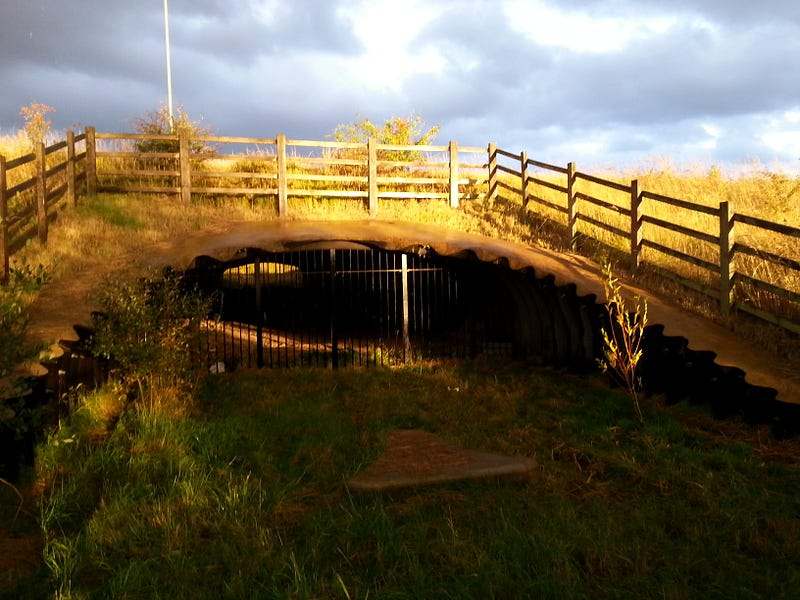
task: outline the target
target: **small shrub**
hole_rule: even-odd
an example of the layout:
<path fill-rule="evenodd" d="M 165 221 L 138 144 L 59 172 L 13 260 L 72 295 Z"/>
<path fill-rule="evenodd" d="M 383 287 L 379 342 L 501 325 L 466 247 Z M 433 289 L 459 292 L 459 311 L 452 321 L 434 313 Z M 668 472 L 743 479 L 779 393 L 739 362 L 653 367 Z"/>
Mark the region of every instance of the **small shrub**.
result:
<path fill-rule="evenodd" d="M 45 346 L 29 344 L 26 339 L 26 333 L 29 322 L 28 308 L 31 296 L 49 279 L 41 264 L 37 269 L 26 267 L 11 270 L 9 279 L 4 285 L 0 285 L 0 438 L 19 440 L 27 437 L 38 428 L 42 417 L 42 408 L 27 403 L 24 397 L 28 391 L 28 383 L 19 367 L 38 358 Z M 6 456 L 0 456 L 0 468 L 5 461 Z M 11 478 L 16 477 L 11 470 Z"/>
<path fill-rule="evenodd" d="M 13 375 L 16 367 L 38 356 L 41 348 L 26 343 L 26 331 L 30 320 L 28 309 L 30 295 L 35 294 L 49 279 L 49 275 L 40 264 L 36 269 L 26 266 L 11 269 L 9 279 L 4 285 L 0 285 L 0 398 L 12 396 L 20 390 L 21 382 Z"/>

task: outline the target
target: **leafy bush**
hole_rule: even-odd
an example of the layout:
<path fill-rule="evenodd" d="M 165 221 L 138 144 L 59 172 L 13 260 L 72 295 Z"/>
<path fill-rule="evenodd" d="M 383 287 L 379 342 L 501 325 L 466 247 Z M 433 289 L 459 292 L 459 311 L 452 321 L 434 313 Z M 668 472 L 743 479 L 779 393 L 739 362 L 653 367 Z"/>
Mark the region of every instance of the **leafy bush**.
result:
<path fill-rule="evenodd" d="M 41 265 L 34 269 L 28 266 L 11 269 L 9 279 L 4 285 L 0 285 L 0 398 L 10 397 L 21 390 L 22 384 L 14 374 L 15 369 L 20 365 L 37 357 L 41 348 L 26 343 L 26 332 L 30 319 L 28 308 L 30 296 L 38 291 L 48 280 L 49 276 Z"/>
<path fill-rule="evenodd" d="M 161 277 L 146 278 L 135 282 L 108 281 L 98 298 L 103 311 L 94 315 L 95 333 L 92 346 L 96 354 L 109 360 L 118 368 L 123 379 L 138 385 L 141 394 L 159 384 L 167 386 L 190 387 L 196 382 L 193 354 L 199 346 L 200 322 L 208 313 L 208 305 L 198 295 L 188 292 L 182 287 L 180 279 L 174 272 L 167 272 Z"/>
<path fill-rule="evenodd" d="M 0 284 L 0 439 L 9 440 L 20 440 L 30 436 L 31 432 L 37 429 L 42 412 L 40 407 L 30 405 L 25 398 L 29 391 L 27 382 L 19 367 L 37 358 L 44 347 L 29 344 L 26 339 L 26 333 L 30 318 L 28 311 L 31 296 L 47 281 L 48 277 L 41 265 L 35 269 L 27 267 L 12 270 L 8 281 L 4 284 Z M 4 454 L 0 459 L 0 473 L 8 473 L 12 480 L 17 476 L 13 455 Z M 0 483 L 7 483 L 0 476 Z"/>
<path fill-rule="evenodd" d="M 440 129 L 438 125 L 428 128 L 421 117 L 412 113 L 405 117 L 392 117 L 386 120 L 382 126 L 378 126 L 362 116 L 354 123 L 337 125 L 332 135 L 333 139 L 339 142 L 358 143 L 365 143 L 371 138 L 376 139 L 378 143 L 396 145 L 427 145 L 432 143 Z M 386 160 L 407 161 L 420 160 L 421 152 L 409 151 L 393 151 L 386 154 Z"/>
<path fill-rule="evenodd" d="M 195 137 L 212 135 L 210 129 L 201 125 L 201 120 L 192 120 L 182 106 L 177 109 L 177 115 L 171 118 L 168 106 L 162 105 L 158 110 L 146 112 L 144 116 L 134 119 L 133 124 L 134 128 L 139 134 L 148 135 L 168 135 L 186 131 L 190 139 L 190 152 L 197 154 L 209 153 L 213 151 L 212 147 Z M 136 150 L 143 153 L 154 152 L 175 153 L 179 151 L 179 142 L 174 140 L 147 139 L 136 141 L 134 145 Z"/>

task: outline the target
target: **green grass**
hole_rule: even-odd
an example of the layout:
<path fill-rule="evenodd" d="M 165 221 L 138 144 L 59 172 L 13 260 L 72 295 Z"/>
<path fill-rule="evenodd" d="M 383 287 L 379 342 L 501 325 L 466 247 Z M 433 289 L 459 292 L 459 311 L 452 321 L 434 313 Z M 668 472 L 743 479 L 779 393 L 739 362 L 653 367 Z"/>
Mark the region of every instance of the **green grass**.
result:
<path fill-rule="evenodd" d="M 761 446 L 739 429 L 740 439 L 710 433 L 718 427 L 691 407 L 663 408 L 648 400 L 644 425 L 636 425 L 629 398 L 591 378 L 519 365 L 474 362 L 359 371 L 287 370 L 210 377 L 195 397 L 164 392 L 158 401 L 130 405 L 113 428 L 108 408 L 121 405 L 112 386 L 82 398 L 82 407 L 39 450 L 37 477 L 43 489 L 41 524 L 46 538 L 42 586 L 63 597 L 276 598 L 471 598 L 788 597 L 800 586 L 800 481 L 796 456 L 779 461 L 769 457 L 789 446 Z M 530 479 L 459 483 L 380 494 L 351 493 L 346 481 L 378 455 L 390 430 L 419 427 L 463 446 L 536 458 L 540 469 Z"/>

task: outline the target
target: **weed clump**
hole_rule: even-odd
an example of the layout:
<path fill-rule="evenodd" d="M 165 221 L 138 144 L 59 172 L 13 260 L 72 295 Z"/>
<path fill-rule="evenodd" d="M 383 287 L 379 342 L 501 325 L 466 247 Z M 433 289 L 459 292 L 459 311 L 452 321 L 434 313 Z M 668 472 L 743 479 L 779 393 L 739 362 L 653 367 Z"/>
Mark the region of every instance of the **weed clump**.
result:
<path fill-rule="evenodd" d="M 598 360 L 604 373 L 609 374 L 613 380 L 623 386 L 631 398 L 639 422 L 644 421 L 639 399 L 642 386 L 636 370 L 643 354 L 642 347 L 643 332 L 647 324 L 647 301 L 637 296 L 633 311 L 628 311 L 621 293 L 621 286 L 618 279 L 614 277 L 610 265 L 605 263 L 603 270 L 604 276 L 603 282 L 607 300 L 606 304 L 609 320 L 609 327 L 602 329 L 603 347 L 603 357 Z"/>

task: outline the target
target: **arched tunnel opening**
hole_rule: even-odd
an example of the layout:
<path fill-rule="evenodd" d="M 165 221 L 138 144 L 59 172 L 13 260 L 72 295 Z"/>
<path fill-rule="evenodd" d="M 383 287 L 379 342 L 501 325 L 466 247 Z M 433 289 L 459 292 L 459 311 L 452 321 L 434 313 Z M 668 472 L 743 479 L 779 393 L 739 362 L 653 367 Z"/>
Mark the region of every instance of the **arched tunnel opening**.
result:
<path fill-rule="evenodd" d="M 514 270 L 501 260 L 485 263 L 469 252 L 444 257 L 425 245 L 394 251 L 355 243 L 340 243 L 327 247 L 307 247 L 276 253 L 248 247 L 234 260 L 225 261 L 199 256 L 184 274 L 185 283 L 212 299 L 212 309 L 206 324 L 206 347 L 202 349 L 210 365 L 233 369 L 242 367 L 331 366 L 398 364 L 423 358 L 466 358 L 486 354 L 504 355 L 579 368 L 591 367 L 598 355 L 598 334 L 601 316 L 594 295 L 578 297 L 574 286 L 556 286 L 552 277 L 537 278 L 534 268 Z"/>

